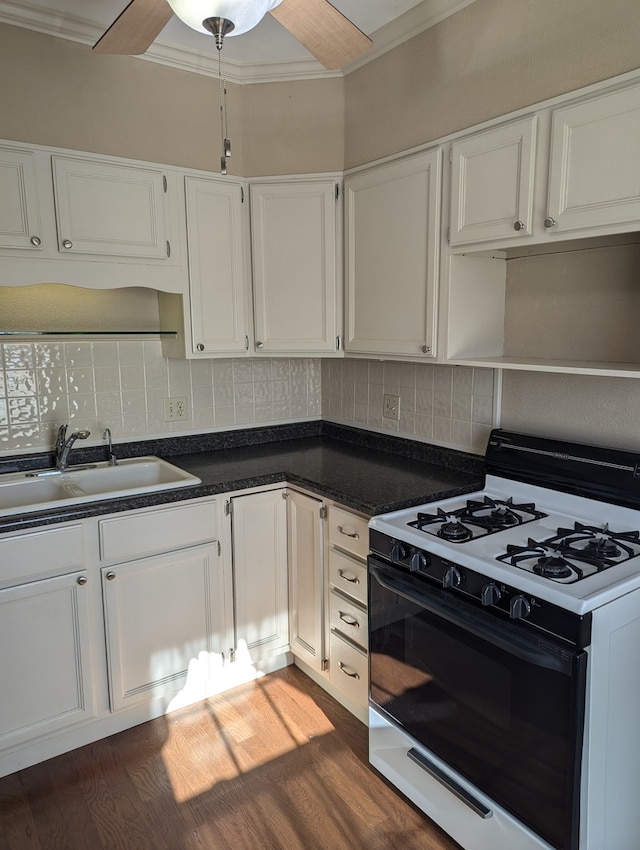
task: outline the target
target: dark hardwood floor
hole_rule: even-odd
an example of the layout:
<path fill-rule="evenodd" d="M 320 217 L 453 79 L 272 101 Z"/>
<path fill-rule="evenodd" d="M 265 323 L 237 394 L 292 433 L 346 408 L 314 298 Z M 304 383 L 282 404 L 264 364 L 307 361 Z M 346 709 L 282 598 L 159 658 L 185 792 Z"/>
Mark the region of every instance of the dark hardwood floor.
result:
<path fill-rule="evenodd" d="M 398 794 L 367 763 L 367 729 L 295 667 L 290 667 L 219 696 L 0 779 L 0 849 L 7 850 L 273 850 L 459 850 L 459 847 Z"/>

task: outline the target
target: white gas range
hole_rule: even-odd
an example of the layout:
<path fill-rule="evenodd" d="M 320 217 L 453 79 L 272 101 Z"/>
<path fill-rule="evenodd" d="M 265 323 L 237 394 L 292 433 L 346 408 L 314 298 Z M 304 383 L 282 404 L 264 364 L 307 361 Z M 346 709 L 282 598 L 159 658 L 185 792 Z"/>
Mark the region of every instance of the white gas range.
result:
<path fill-rule="evenodd" d="M 488 473 L 483 491 L 372 518 L 370 525 L 370 761 L 467 850 L 636 850 L 640 845 L 640 823 L 634 796 L 640 784 L 640 560 L 640 485 L 639 458 L 630 453 L 494 431 L 485 457 Z"/>

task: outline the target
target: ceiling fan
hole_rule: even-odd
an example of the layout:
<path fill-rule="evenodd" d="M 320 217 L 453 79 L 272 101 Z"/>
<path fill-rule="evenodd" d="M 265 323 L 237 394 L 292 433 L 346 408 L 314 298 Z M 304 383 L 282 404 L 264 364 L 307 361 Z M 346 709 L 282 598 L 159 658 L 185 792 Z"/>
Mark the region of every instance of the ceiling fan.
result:
<path fill-rule="evenodd" d="M 228 35 L 239 35 L 254 28 L 268 12 L 285 27 L 326 69 L 333 70 L 338 69 L 368 50 L 372 44 L 371 40 L 327 0 L 132 0 L 94 46 L 96 52 L 108 54 L 138 55 L 145 52 L 174 14 L 193 29 L 214 36 L 218 49 L 222 48 L 223 38 Z"/>

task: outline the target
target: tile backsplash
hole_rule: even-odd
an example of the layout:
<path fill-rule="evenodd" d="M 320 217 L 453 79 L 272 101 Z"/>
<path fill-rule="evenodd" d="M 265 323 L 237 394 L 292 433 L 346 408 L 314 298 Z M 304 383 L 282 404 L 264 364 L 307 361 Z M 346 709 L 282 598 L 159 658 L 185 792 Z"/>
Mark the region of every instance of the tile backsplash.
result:
<path fill-rule="evenodd" d="M 394 432 L 401 436 L 483 454 L 492 425 L 494 402 L 494 370 L 470 367 L 367 360 L 344 359 L 322 361 L 322 410 L 324 419 L 351 425 Z M 383 394 L 391 394 L 400 398 L 400 420 L 383 417 Z"/>
<path fill-rule="evenodd" d="M 99 444 L 105 427 L 110 427 L 115 441 L 297 420 L 324 418 L 336 422 L 378 430 L 483 454 L 493 418 L 494 390 L 493 370 L 476 368 L 347 359 L 289 358 L 191 360 L 168 359 L 163 356 L 160 339 L 147 340 L 30 342 L 0 344 L 0 454 L 51 448 L 58 425 L 68 422 L 72 430 L 88 428 L 92 433 L 88 443 Z M 171 396 L 187 397 L 187 420 L 164 422 L 164 399 Z M 400 420 L 382 417 L 384 393 L 400 396 Z"/>
<path fill-rule="evenodd" d="M 68 422 L 72 430 L 85 428 L 93 432 L 88 443 L 99 443 L 105 427 L 111 428 L 114 440 L 164 436 L 178 432 L 196 432 L 236 426 L 319 418 L 321 414 L 321 365 L 318 359 L 269 358 L 204 360 L 194 361 L 166 359 L 162 354 L 160 340 L 142 340 L 4 343 L 0 347 L 0 455 L 25 450 L 51 448 L 58 425 Z M 164 399 L 170 396 L 187 397 L 187 420 L 176 422 L 164 422 Z"/>

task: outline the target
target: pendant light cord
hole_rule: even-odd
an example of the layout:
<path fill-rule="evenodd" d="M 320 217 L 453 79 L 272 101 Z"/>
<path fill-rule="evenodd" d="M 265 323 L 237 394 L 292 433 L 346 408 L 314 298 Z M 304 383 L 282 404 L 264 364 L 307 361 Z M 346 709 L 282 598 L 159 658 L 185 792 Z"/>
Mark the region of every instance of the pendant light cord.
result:
<path fill-rule="evenodd" d="M 227 172 L 226 159 L 231 156 L 231 146 L 228 132 L 227 93 L 222 52 L 222 44 L 218 50 L 219 99 L 220 105 L 221 156 L 221 172 L 224 176 Z"/>

